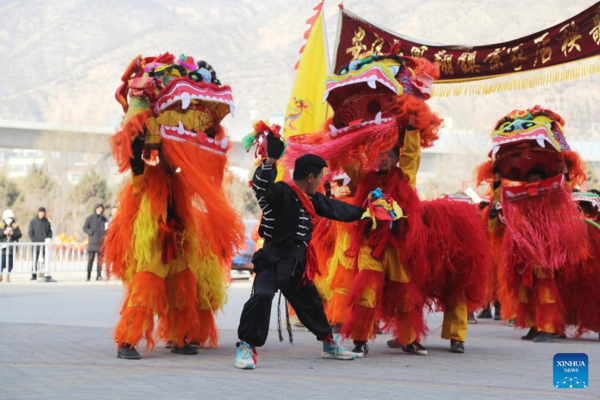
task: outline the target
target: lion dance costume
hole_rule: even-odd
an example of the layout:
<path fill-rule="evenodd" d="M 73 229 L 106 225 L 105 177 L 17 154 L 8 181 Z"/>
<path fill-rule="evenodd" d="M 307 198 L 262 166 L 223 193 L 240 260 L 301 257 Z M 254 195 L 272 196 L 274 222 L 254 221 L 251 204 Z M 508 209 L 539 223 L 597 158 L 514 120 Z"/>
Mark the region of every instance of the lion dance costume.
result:
<path fill-rule="evenodd" d="M 582 216 L 585 222 L 588 235 L 589 250 L 591 254 L 583 259 L 580 265 L 569 274 L 565 274 L 558 282 L 559 290 L 562 296 L 565 309 L 565 323 L 576 327 L 576 335 L 580 335 L 588 331 L 600 332 L 600 196 L 595 192 L 579 192 L 573 194 L 573 199 L 577 203 Z"/>
<path fill-rule="evenodd" d="M 240 218 L 229 203 L 223 189 L 229 141 L 221 124 L 222 119 L 234 109 L 231 88 L 220 83 L 210 64 L 182 55 L 178 59 L 168 53 L 155 57 L 138 57 L 132 61 L 122 77 L 123 84 L 117 89 L 116 97 L 126 113 L 120 129 L 111 139 L 112 152 L 121 173 L 131 168 L 133 177 L 120 194 L 119 208 L 106 239 L 106 261 L 113 264 L 112 275 L 122 280 L 128 291 L 114 337 L 120 349 L 125 345 L 132 347 L 145 337 L 147 352 L 154 348 L 154 317 L 158 317 L 157 336 L 179 348 L 193 342 L 216 347 L 218 336 L 214 315 L 226 301 L 225 286 L 230 260 L 243 241 L 244 228 Z"/>
<path fill-rule="evenodd" d="M 465 341 L 468 308 L 479 307 L 484 298 L 487 279 L 489 254 L 485 235 L 473 206 L 446 199 L 421 203 L 415 189 L 421 149 L 431 147 L 437 139 L 441 121 L 429 108 L 425 101 L 430 97 L 433 81 L 440 75 L 437 66 L 425 60 L 397 55 L 394 47 L 389 54 L 379 55 L 368 53 L 351 62 L 327 80 L 325 97 L 335 112 L 323 132 L 290 138 L 287 161 L 289 165 L 302 154 L 309 153 L 324 157 L 334 174 L 344 170 L 357 187 L 353 202 L 368 209 L 364 219 L 347 229 L 347 239 L 338 230 L 330 230 L 342 241 L 347 240 L 344 256 L 355 262 L 351 271 L 337 269 L 342 275 L 334 275 L 336 291 L 348 299 L 346 304 L 332 297 L 327 312 L 333 322 L 344 322 L 341 332 L 344 337 L 352 339 L 366 351 L 366 341 L 376 336 L 378 321 L 383 322 L 383 331 L 391 331 L 400 343 L 408 346 L 426 335 L 427 329 L 423 316 L 424 303 L 435 301 L 449 316 L 442 335 L 449 339 Z M 377 164 L 381 154 L 395 148 L 398 166 L 379 172 Z"/>
<path fill-rule="evenodd" d="M 572 188 L 579 187 L 585 180 L 580 156 L 570 149 L 563 132 L 564 119 L 552 111 L 536 106 L 527 110 L 515 110 L 498 121 L 492 133 L 493 148 L 490 154 L 491 160 L 479 167 L 479 179 L 487 181 L 494 189 L 494 198 L 501 203 L 502 216 L 505 222 L 502 244 L 502 256 L 498 273 L 499 293 L 502 303 L 502 312 L 505 319 L 516 318 L 516 327 L 532 328 L 524 338 L 539 342 L 552 341 L 553 336 L 563 334 L 566 324 L 578 325 L 581 330 L 598 329 L 598 277 L 600 263 L 597 244 L 598 230 L 593 224 L 586 223 L 571 195 Z"/>

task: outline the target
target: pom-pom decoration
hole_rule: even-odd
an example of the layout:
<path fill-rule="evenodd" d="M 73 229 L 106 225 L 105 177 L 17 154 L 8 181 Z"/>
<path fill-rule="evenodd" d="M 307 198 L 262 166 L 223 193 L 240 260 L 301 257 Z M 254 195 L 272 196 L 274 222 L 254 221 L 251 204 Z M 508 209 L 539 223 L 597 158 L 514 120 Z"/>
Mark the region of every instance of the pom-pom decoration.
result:
<path fill-rule="evenodd" d="M 388 197 L 382 192 L 381 188 L 377 188 L 376 190 L 370 192 L 364 207 L 366 210 L 360 219 L 372 219 L 372 225 L 371 230 L 375 230 L 377 227 L 377 221 L 389 222 L 389 228 L 392 229 L 393 222 L 403 218 L 407 218 L 402 209 L 393 199 Z"/>
<path fill-rule="evenodd" d="M 253 132 L 245 136 L 242 140 L 244 148 L 248 153 L 253 146 L 255 147 L 254 154 L 256 158 L 267 158 L 267 136 L 269 133 L 273 133 L 274 137 L 278 139 L 281 138 L 281 126 L 276 124 L 270 125 L 266 121 L 260 120 L 253 125 Z M 284 142 L 285 147 L 287 147 L 287 142 Z"/>

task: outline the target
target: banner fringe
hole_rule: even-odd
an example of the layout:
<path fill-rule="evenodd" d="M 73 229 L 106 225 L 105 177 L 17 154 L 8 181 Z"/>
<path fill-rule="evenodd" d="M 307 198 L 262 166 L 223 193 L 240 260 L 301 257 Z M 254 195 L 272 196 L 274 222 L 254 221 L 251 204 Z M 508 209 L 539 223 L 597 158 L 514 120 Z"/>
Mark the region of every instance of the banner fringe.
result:
<path fill-rule="evenodd" d="M 530 71 L 474 80 L 460 80 L 440 82 L 435 82 L 433 88 L 433 96 L 440 97 L 445 97 L 467 95 L 484 95 L 492 93 L 502 92 L 526 89 L 567 81 L 583 78 L 600 72 L 600 57 L 595 57 L 590 60 L 579 60 L 566 65 L 558 66 L 535 71 Z"/>

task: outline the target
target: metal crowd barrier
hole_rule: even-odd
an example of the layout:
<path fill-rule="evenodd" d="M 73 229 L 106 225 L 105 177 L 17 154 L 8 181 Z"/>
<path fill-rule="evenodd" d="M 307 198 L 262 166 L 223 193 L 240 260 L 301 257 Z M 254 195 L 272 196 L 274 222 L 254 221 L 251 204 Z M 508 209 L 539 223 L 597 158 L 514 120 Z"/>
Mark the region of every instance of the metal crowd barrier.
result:
<path fill-rule="evenodd" d="M 0 243 L 1 252 L 0 263 L 3 275 L 9 273 L 7 267 L 12 263 L 12 270 L 9 274 L 29 274 L 36 273 L 40 277 L 47 281 L 51 281 L 51 273 L 56 272 L 79 271 L 87 271 L 87 245 L 83 243 L 54 243 L 48 238 L 45 243 L 33 243 L 29 242 L 15 243 Z"/>

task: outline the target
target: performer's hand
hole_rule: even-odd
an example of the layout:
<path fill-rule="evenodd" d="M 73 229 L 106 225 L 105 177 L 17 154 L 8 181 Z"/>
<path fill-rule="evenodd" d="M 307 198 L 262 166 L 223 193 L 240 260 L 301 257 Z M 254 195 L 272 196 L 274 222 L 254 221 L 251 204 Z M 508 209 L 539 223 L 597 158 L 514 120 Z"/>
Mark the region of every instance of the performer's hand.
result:
<path fill-rule="evenodd" d="M 145 169 L 145 164 L 142 157 L 144 150 L 144 146 L 145 142 L 143 137 L 136 136 L 133 140 L 131 144 L 132 154 L 133 152 L 133 158 L 129 160 L 132 171 L 134 176 L 142 175 Z"/>
<path fill-rule="evenodd" d="M 131 144 L 131 147 L 133 155 L 133 159 L 136 160 L 140 160 L 142 159 L 142 155 L 144 148 L 144 139 L 139 137 L 140 136 L 136 136 L 133 140 Z"/>
<path fill-rule="evenodd" d="M 346 197 L 351 195 L 351 191 L 348 187 L 348 186 L 343 185 L 345 186 L 335 186 L 337 187 L 331 189 L 332 194 L 335 198 Z"/>
<path fill-rule="evenodd" d="M 284 143 L 280 138 L 276 138 L 274 134 L 271 131 L 267 136 L 267 154 L 268 158 L 272 158 L 276 160 L 280 158 L 283 153 L 285 148 Z"/>
<path fill-rule="evenodd" d="M 501 173 L 499 167 L 495 166 L 494 166 L 492 170 L 492 171 L 494 175 L 494 180 L 498 182 L 501 178 Z"/>

